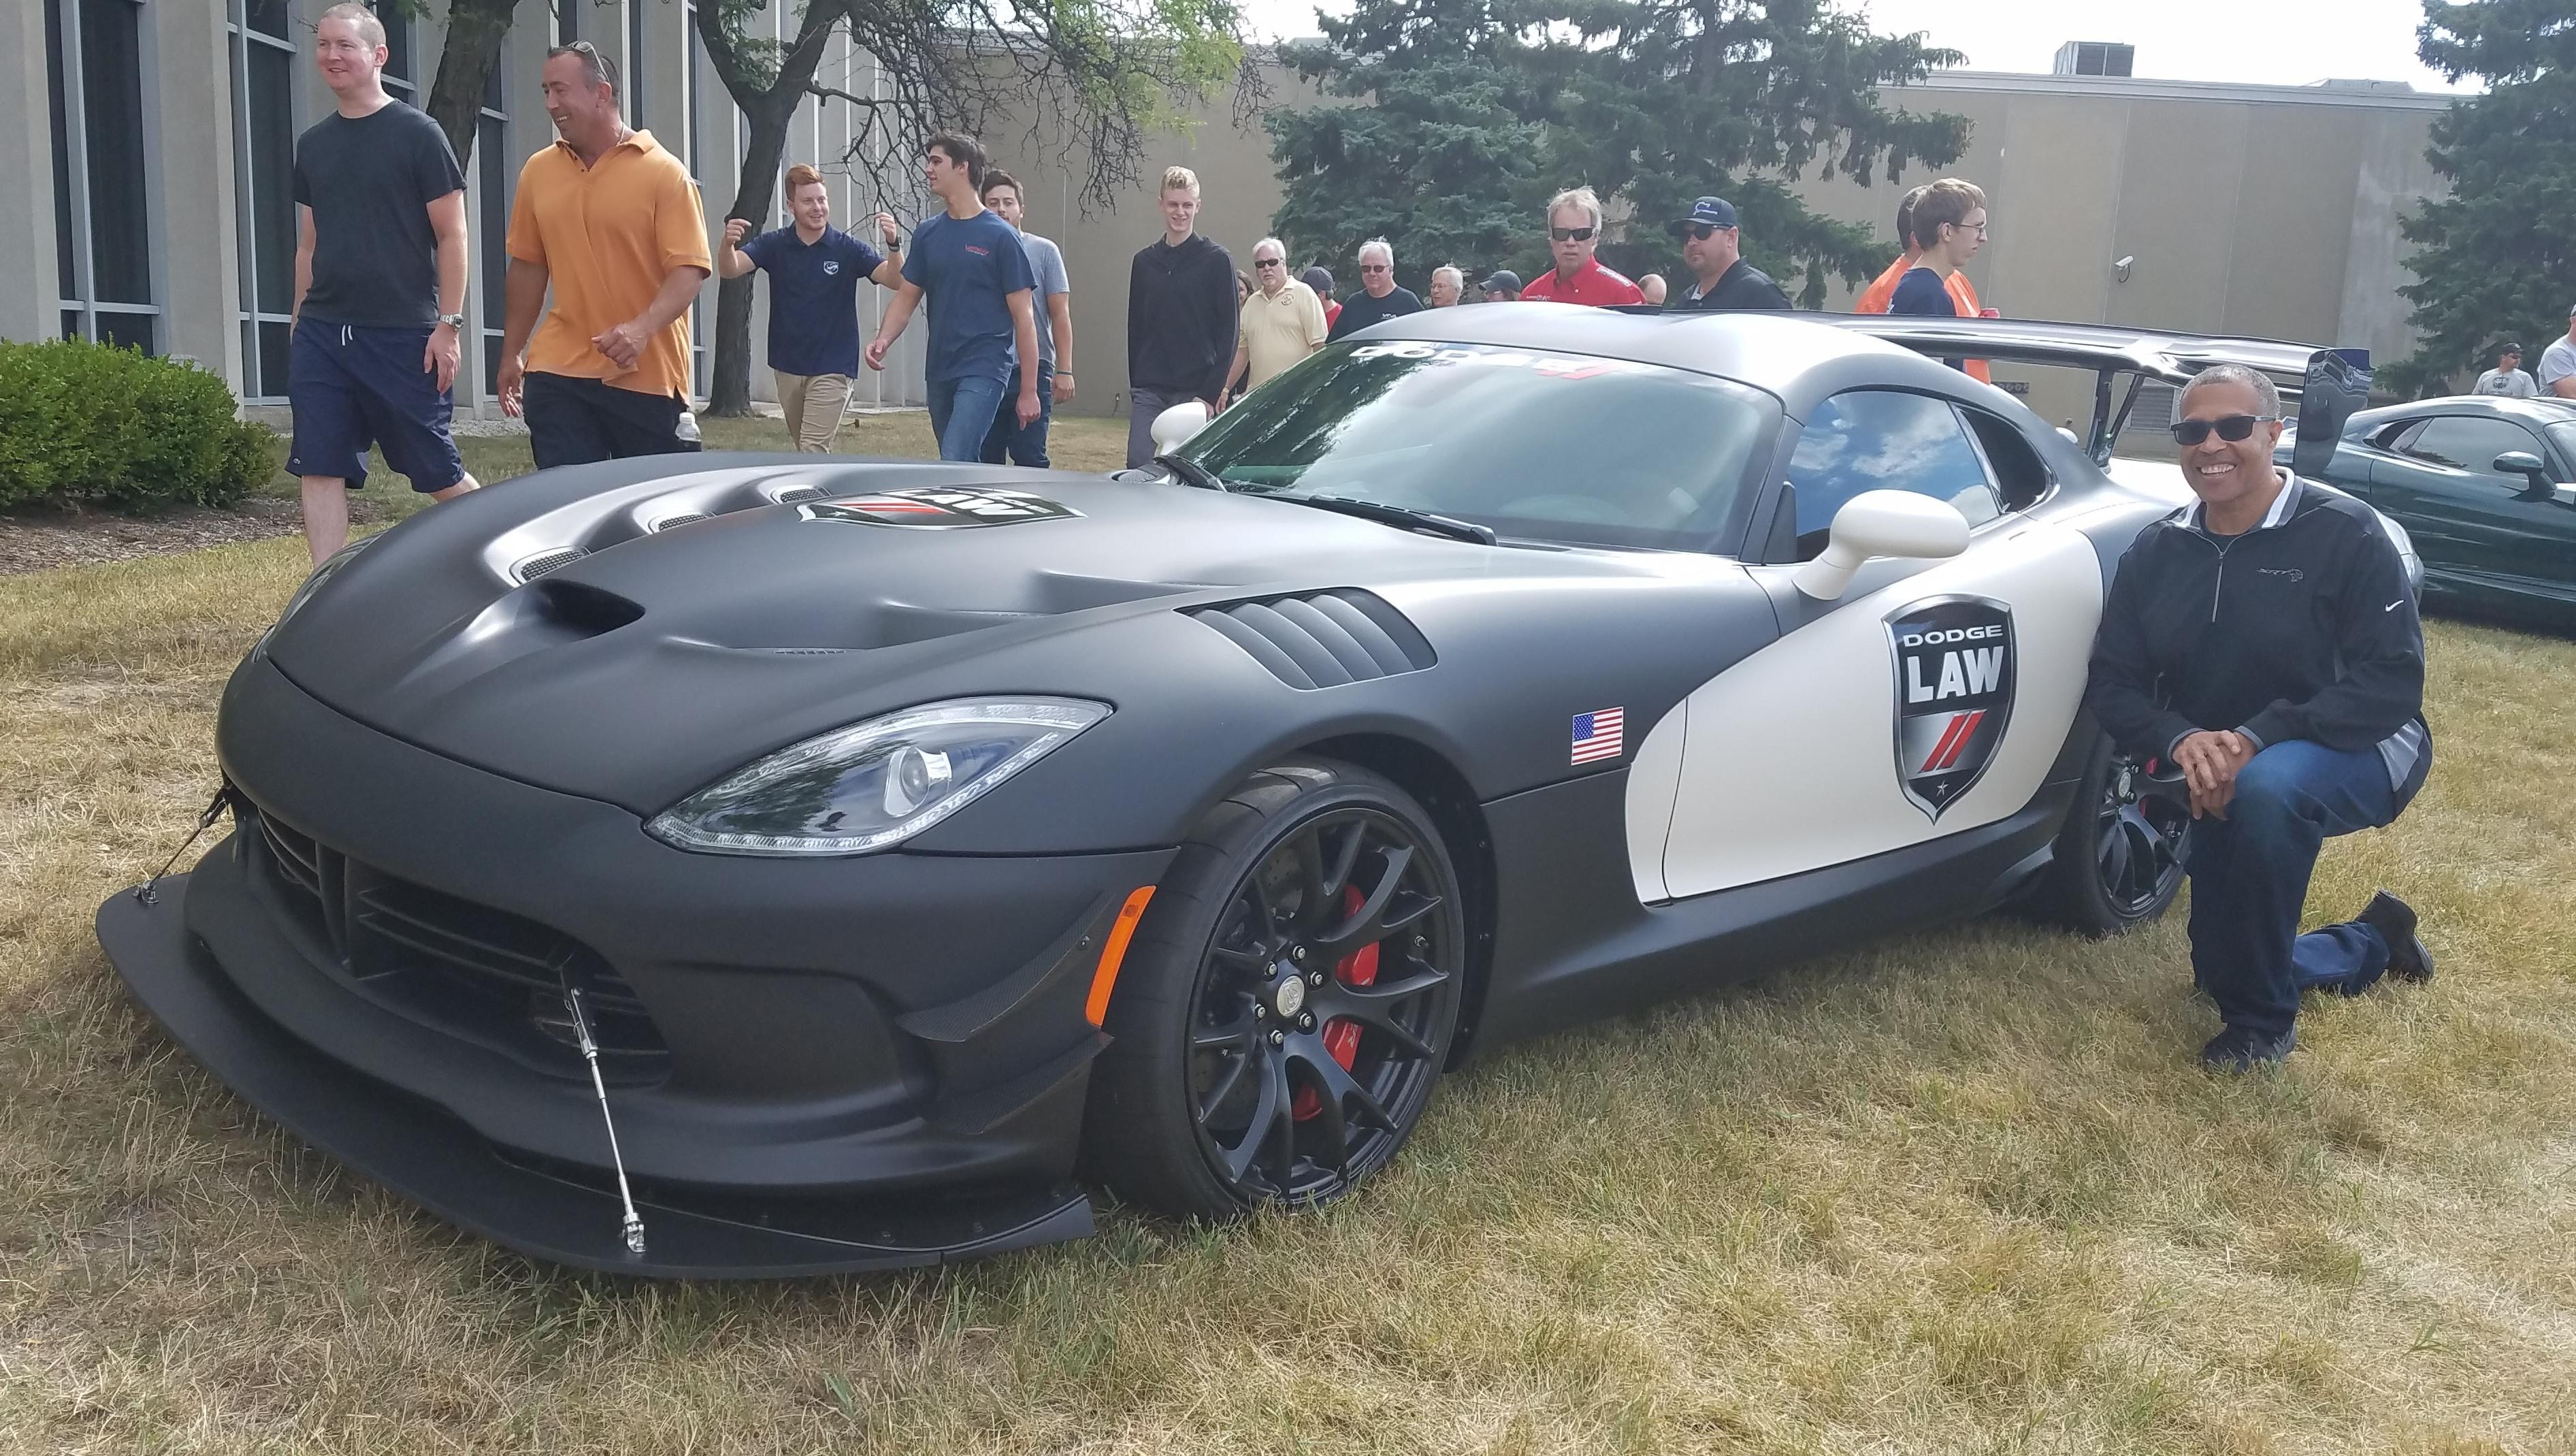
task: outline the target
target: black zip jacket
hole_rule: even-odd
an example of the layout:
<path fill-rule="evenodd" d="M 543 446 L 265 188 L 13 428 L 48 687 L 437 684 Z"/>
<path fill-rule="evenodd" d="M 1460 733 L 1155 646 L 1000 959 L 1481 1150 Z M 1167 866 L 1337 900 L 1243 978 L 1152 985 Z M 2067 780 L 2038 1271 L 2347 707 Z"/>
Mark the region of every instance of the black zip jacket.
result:
<path fill-rule="evenodd" d="M 2292 477 L 2285 489 L 2294 493 L 2285 518 L 2231 539 L 2201 529 L 2197 504 L 2146 527 L 2123 556 L 2108 594 L 2090 665 L 2088 705 L 2116 742 L 2136 757 L 2169 759 L 2174 743 L 2192 731 L 2238 729 L 2263 746 L 2302 738 L 2344 751 L 2380 750 L 2399 786 L 2419 780 L 2430 743 L 2421 724 L 2424 660 L 2421 626 L 2400 555 L 2368 506 L 2340 492 Z"/>
<path fill-rule="evenodd" d="M 1236 271 L 1226 250 L 1205 236 L 1194 234 L 1175 249 L 1159 239 L 1136 253 L 1131 268 L 1127 335 L 1130 388 L 1182 394 L 1213 401 L 1221 395 L 1236 354 L 1238 317 Z"/>

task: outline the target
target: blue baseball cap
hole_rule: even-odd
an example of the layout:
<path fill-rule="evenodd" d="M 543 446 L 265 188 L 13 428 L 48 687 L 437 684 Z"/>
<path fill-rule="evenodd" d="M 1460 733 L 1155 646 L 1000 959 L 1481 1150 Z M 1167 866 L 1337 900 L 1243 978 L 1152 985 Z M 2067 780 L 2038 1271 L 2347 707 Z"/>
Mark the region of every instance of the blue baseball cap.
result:
<path fill-rule="evenodd" d="M 1689 215 L 1668 224 L 1668 231 L 1675 236 L 1681 236 L 1692 226 L 1710 226 L 1732 229 L 1738 226 L 1736 210 L 1723 198 L 1704 196 L 1696 200 Z"/>

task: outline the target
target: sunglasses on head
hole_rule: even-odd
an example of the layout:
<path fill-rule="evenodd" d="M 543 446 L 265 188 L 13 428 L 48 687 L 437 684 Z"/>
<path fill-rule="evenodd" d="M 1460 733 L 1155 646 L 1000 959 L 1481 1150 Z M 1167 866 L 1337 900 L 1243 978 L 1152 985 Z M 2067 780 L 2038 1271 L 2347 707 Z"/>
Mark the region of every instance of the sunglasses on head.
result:
<path fill-rule="evenodd" d="M 1583 241 L 1593 239 L 1596 229 L 1590 226 L 1576 227 L 1561 227 L 1551 226 L 1549 230 L 1551 239 L 1557 241 Z"/>
<path fill-rule="evenodd" d="M 2181 446 L 2195 446 L 2205 441 L 2214 430 L 2222 441 L 2241 442 L 2249 437 L 2258 423 L 2278 421 L 2281 417 L 2272 415 L 2235 414 L 2214 420 L 2190 419 L 2174 422 L 2169 429 L 2173 438 Z"/>

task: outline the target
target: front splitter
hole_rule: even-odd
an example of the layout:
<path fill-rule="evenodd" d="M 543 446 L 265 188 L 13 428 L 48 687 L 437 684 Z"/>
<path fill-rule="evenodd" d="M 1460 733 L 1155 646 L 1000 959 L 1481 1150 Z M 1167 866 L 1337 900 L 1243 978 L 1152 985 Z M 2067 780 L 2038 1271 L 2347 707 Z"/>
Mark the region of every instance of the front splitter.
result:
<path fill-rule="evenodd" d="M 249 1102 L 299 1136 L 447 1222 L 536 1259 L 582 1269 L 658 1278 L 773 1278 L 923 1266 L 1089 1235 L 1094 1230 L 1088 1198 L 1077 1188 L 1062 1186 L 969 1202 L 789 1200 L 767 1209 L 751 1196 L 687 1200 L 638 1190 L 648 1250 L 634 1255 L 622 1243 L 620 1203 L 612 1189 L 506 1160 L 485 1140 L 442 1111 L 379 1084 L 294 1039 L 254 1007 L 183 924 L 188 875 L 153 881 L 149 901 L 137 890 L 122 891 L 102 904 L 95 921 L 100 944 L 137 1001 L 181 1045 Z"/>

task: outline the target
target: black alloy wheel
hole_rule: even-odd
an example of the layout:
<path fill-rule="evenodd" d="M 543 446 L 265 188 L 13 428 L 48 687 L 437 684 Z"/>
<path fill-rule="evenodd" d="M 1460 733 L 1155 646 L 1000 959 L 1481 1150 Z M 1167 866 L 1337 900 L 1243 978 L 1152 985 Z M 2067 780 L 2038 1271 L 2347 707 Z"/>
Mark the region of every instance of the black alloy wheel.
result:
<path fill-rule="evenodd" d="M 2141 763 L 2118 750 L 2104 734 L 2097 736 L 2047 869 L 2030 904 L 2039 917 L 2093 938 L 2117 934 L 2158 918 L 2170 905 L 2181 888 L 2191 819 L 2187 794 L 2178 774 L 2151 775 Z"/>
<path fill-rule="evenodd" d="M 1455 875 L 1430 817 L 1395 784 L 1347 764 L 1283 764 L 1240 788 L 1184 850 L 1151 903 L 1113 1000 L 1107 1029 L 1117 1038 L 1095 1069 L 1085 1148 L 1093 1169 L 1123 1195 L 1177 1216 L 1224 1217 L 1266 1205 L 1310 1206 L 1334 1200 L 1393 1157 L 1425 1109 L 1448 1056 L 1463 990 L 1465 934 Z"/>

